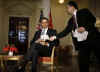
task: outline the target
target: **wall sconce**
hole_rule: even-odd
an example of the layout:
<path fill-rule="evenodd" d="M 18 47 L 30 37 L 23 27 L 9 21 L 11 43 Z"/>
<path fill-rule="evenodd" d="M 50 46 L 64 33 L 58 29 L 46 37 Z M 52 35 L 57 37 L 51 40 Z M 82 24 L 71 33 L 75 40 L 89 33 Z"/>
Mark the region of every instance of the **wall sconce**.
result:
<path fill-rule="evenodd" d="M 58 0 L 59 3 L 62 4 L 64 3 L 64 0 Z"/>

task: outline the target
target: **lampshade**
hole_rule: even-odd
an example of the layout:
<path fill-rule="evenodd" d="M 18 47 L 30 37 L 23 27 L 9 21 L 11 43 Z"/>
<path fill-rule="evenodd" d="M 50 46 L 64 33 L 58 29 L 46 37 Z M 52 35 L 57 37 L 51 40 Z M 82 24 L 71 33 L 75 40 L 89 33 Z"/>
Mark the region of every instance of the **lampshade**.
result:
<path fill-rule="evenodd" d="M 61 4 L 65 3 L 64 2 L 64 0 L 59 0 L 58 2 Z"/>

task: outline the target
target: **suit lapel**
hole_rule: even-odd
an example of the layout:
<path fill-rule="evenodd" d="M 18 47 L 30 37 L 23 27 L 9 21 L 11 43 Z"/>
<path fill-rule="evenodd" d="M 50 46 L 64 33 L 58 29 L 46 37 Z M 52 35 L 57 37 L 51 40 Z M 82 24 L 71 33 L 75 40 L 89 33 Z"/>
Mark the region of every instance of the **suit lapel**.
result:
<path fill-rule="evenodd" d="M 51 34 L 50 29 L 48 29 L 47 34 L 48 36 L 49 34 L 49 38 L 50 36 L 52 33 Z"/>
<path fill-rule="evenodd" d="M 48 28 L 47 33 L 47 35 L 51 34 L 49 32 L 50 30 Z"/>
<path fill-rule="evenodd" d="M 39 30 L 38 32 L 38 36 L 39 38 L 41 34 L 41 30 Z"/>

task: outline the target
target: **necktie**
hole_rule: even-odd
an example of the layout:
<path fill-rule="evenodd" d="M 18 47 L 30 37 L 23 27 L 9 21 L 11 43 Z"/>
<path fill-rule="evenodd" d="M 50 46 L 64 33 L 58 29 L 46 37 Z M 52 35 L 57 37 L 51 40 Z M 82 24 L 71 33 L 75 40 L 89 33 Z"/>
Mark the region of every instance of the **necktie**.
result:
<path fill-rule="evenodd" d="M 43 29 L 41 33 L 41 35 L 45 35 L 45 29 Z"/>
<path fill-rule="evenodd" d="M 74 26 L 73 30 L 74 28 L 74 30 L 78 27 L 77 24 L 76 20 L 77 22 L 75 15 L 72 16 Z"/>

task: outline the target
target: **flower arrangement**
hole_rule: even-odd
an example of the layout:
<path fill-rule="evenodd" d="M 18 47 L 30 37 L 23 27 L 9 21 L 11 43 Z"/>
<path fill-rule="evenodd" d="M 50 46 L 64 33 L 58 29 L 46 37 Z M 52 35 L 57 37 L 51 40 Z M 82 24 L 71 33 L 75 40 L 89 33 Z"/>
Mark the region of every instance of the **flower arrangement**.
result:
<path fill-rule="evenodd" d="M 14 44 L 10 45 L 12 46 L 8 45 L 7 45 L 3 48 L 3 52 L 9 52 L 9 51 L 13 52 L 18 53 L 18 49 L 16 48 Z"/>

